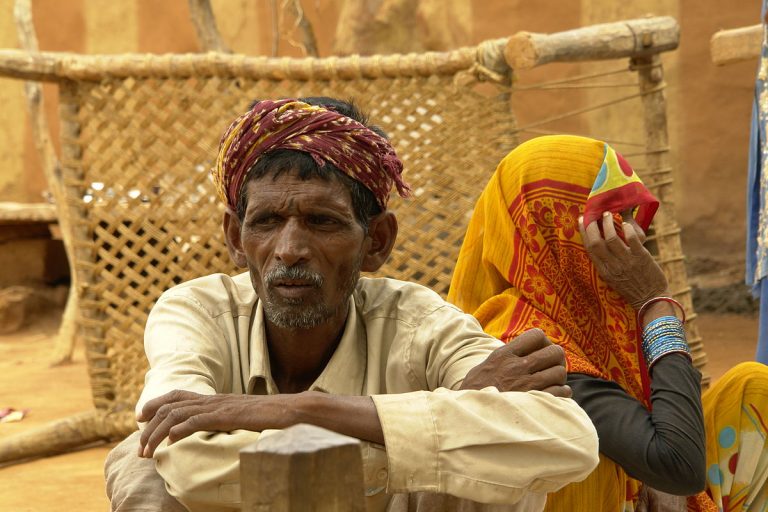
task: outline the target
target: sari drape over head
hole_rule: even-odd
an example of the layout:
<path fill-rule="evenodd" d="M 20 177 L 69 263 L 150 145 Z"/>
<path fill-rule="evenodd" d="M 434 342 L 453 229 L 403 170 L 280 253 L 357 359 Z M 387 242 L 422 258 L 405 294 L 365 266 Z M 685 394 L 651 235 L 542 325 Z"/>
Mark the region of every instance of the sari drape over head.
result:
<path fill-rule="evenodd" d="M 582 216 L 598 175 L 608 159 L 618 154 L 604 142 L 577 136 L 545 136 L 521 144 L 502 161 L 479 199 L 467 231 L 452 280 L 448 300 L 477 318 L 487 332 L 507 342 L 530 328 L 541 328 L 550 339 L 565 349 L 568 371 L 587 374 L 616 382 L 633 397 L 648 405 L 648 377 L 640 347 L 641 339 L 634 310 L 601 279 L 586 253 L 578 227 L 578 218 Z M 653 199 L 635 175 L 635 184 L 640 192 L 612 202 L 615 213 L 638 206 L 638 196 L 649 203 Z"/>

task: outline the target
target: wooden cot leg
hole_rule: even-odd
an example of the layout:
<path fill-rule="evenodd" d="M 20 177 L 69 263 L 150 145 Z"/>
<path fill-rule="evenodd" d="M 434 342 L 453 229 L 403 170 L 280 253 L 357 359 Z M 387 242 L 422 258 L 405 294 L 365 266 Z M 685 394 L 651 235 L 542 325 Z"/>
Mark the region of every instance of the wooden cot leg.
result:
<path fill-rule="evenodd" d="M 59 420 L 29 431 L 0 440 L 0 464 L 7 464 L 18 463 L 29 459 L 48 456 L 66 452 L 99 441 L 110 441 L 124 438 L 136 429 L 133 411 L 125 411 L 118 413 L 109 413 L 105 411 L 95 409 Z"/>
<path fill-rule="evenodd" d="M 72 282 L 69 290 L 66 304 L 59 329 L 54 346 L 53 356 L 50 362 L 51 366 L 55 366 L 71 362 L 77 337 L 77 329 L 76 318 L 78 306 L 78 300 L 76 288 Z"/>
<path fill-rule="evenodd" d="M 41 159 L 45 177 L 56 204 L 65 249 L 70 267 L 71 283 L 63 318 L 56 342 L 52 366 L 71 362 L 76 338 L 76 329 L 75 320 L 78 303 L 76 273 L 74 267 L 74 252 L 72 246 L 68 214 L 58 170 L 60 166 L 55 152 L 45 114 L 42 87 L 39 82 L 29 81 L 24 84 L 28 110 L 36 146 Z M 31 12 L 31 0 L 16 0 L 14 6 L 14 14 L 20 46 L 30 52 L 39 52 L 38 43 Z"/>

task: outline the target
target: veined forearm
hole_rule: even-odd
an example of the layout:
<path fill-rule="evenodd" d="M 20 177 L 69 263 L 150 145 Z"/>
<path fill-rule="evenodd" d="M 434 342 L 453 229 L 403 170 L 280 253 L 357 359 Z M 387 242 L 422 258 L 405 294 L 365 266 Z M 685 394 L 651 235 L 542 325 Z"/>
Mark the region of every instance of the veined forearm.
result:
<path fill-rule="evenodd" d="M 328 429 L 345 435 L 384 445 L 384 437 L 380 421 L 373 400 L 367 396 L 346 396 L 334 395 L 318 392 L 305 392 L 293 396 L 291 405 L 295 423 L 307 423 Z"/>

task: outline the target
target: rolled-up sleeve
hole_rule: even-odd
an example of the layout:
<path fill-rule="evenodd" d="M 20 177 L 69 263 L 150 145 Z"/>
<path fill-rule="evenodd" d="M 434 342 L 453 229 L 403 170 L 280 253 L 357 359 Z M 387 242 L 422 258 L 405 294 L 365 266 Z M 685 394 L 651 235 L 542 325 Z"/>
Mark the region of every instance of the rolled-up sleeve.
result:
<path fill-rule="evenodd" d="M 165 481 L 168 492 L 190 510 L 204 510 L 208 512 L 239 510 L 241 505 L 239 459 L 240 450 L 255 443 L 262 434 L 244 430 L 237 430 L 230 433 L 198 432 L 169 446 L 165 441 L 155 452 L 156 469 Z"/>
<path fill-rule="evenodd" d="M 384 433 L 389 467 L 388 492 L 428 491 L 448 494 L 485 503 L 516 503 L 526 492 L 543 493 L 552 492 L 571 482 L 583 480 L 598 464 L 598 439 L 593 425 L 582 409 L 572 399 L 558 398 L 543 392 L 498 392 L 494 387 L 481 390 L 453 391 L 442 388 L 431 392 L 421 391 L 396 395 L 377 395 L 373 397 Z"/>

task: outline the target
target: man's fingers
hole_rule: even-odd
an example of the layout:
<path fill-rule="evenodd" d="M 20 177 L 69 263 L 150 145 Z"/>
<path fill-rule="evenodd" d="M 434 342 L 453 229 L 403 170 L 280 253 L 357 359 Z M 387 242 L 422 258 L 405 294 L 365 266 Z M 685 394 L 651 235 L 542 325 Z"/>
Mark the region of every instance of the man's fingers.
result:
<path fill-rule="evenodd" d="M 185 438 L 199 431 L 216 431 L 220 429 L 219 425 L 220 415 L 216 413 L 202 413 L 190 417 L 185 421 L 170 428 L 168 435 L 169 443 L 173 443 Z"/>
<path fill-rule="evenodd" d="M 562 386 L 566 384 L 567 378 L 567 372 L 564 366 L 558 366 L 560 365 L 550 367 L 532 374 L 531 389 L 538 390 L 544 390 L 553 386 Z"/>
<path fill-rule="evenodd" d="M 529 368 L 531 374 L 544 371 L 550 368 L 557 367 L 561 368 L 565 371 L 565 354 L 563 349 L 559 345 L 551 344 L 532 353 L 524 357 Z"/>
<path fill-rule="evenodd" d="M 556 397 L 571 398 L 573 393 L 571 388 L 567 385 L 560 386 L 551 386 L 542 390 L 544 392 L 546 392 Z"/>
<path fill-rule="evenodd" d="M 188 400 L 192 400 L 203 396 L 190 391 L 174 390 L 147 402 L 137 416 L 137 420 L 141 422 L 146 422 L 151 420 L 162 406 L 168 404 Z"/>
<path fill-rule="evenodd" d="M 141 443 L 143 447 L 143 457 L 152 457 L 155 450 L 166 437 L 169 437 L 169 433 L 175 426 L 188 421 L 206 410 L 201 406 L 196 404 L 194 405 L 175 407 L 165 415 L 164 419 L 155 425 L 147 425 L 141 437 Z"/>
<path fill-rule="evenodd" d="M 520 357 L 524 357 L 547 346 L 552 345 L 552 343 L 541 329 L 531 329 L 519 335 L 509 342 L 506 347 L 506 351 Z"/>
<path fill-rule="evenodd" d="M 144 449 L 150 442 L 150 438 L 159 430 L 163 428 L 163 425 L 170 421 L 173 424 L 183 420 L 179 419 L 180 410 L 199 405 L 198 400 L 190 400 L 186 401 L 168 403 L 158 408 L 152 417 L 145 426 L 140 437 L 140 457 L 144 451 Z"/>
<path fill-rule="evenodd" d="M 141 434 L 139 444 L 139 456 L 143 456 L 146 447 L 152 435 L 165 420 L 167 415 L 172 411 L 172 404 L 165 404 L 154 411 L 152 416 L 145 426 Z"/>

